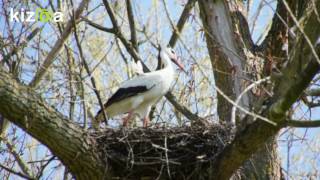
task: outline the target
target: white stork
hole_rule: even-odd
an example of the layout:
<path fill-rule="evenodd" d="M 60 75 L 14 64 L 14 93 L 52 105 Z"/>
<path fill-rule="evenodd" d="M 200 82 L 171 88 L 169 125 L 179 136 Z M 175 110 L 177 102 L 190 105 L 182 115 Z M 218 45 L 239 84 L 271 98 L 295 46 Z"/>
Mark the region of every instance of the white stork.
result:
<path fill-rule="evenodd" d="M 128 122 L 132 117 L 132 115 L 137 115 L 141 118 L 143 118 L 143 126 L 147 127 L 149 120 L 148 116 L 152 106 L 163 96 L 169 91 L 172 82 L 174 78 L 174 69 L 171 61 L 175 63 L 180 69 L 184 70 L 183 65 L 179 61 L 173 49 L 169 47 L 160 47 L 160 55 L 161 65 L 162 69 L 156 71 L 145 73 L 140 74 L 132 79 L 125 81 L 121 84 L 119 88 L 104 105 L 105 111 L 107 114 L 108 118 L 121 114 L 128 113 L 127 117 L 123 118 L 123 126 L 127 126 Z M 96 119 L 100 122 L 104 120 L 102 110 L 101 110 L 96 114 Z"/>

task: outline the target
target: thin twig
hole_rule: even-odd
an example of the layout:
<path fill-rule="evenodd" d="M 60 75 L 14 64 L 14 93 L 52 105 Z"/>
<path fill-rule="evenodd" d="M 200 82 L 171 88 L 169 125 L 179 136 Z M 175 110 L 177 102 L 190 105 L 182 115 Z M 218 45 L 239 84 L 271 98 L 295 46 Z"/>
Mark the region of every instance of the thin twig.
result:
<path fill-rule="evenodd" d="M 8 141 L 6 140 L 8 139 L 2 138 L 0 136 L 0 140 L 2 140 L 6 145 L 9 151 L 13 156 L 17 162 L 19 166 L 23 173 L 29 177 L 32 177 L 33 176 L 30 171 L 30 170 L 27 165 L 22 159 L 19 154 L 15 149 L 13 145 Z"/>
<path fill-rule="evenodd" d="M 114 29 L 113 28 L 109 28 L 105 27 L 93 22 L 93 21 L 90 20 L 84 17 L 81 17 L 81 21 L 82 20 L 86 22 L 91 26 L 102 31 L 108 32 L 110 33 L 114 33 Z"/>
<path fill-rule="evenodd" d="M 254 82 L 244 89 L 241 93 L 237 98 L 235 102 L 235 104 L 237 104 L 238 105 L 243 95 L 247 93 L 250 90 L 260 84 L 266 81 L 270 80 L 270 76 L 267 77 Z M 232 122 L 234 126 L 236 122 L 236 112 L 237 106 L 233 106 L 232 109 L 231 122 Z M 269 120 L 268 122 L 270 123 Z"/>
<path fill-rule="evenodd" d="M 41 166 L 41 170 L 40 168 L 39 172 L 37 176 L 37 179 L 40 179 L 43 174 L 44 170 L 50 163 L 51 162 L 54 160 L 56 160 L 56 156 L 52 156 L 51 158 L 47 160 L 45 164 Z"/>
<path fill-rule="evenodd" d="M 32 180 L 36 178 L 33 178 L 29 176 L 19 172 L 15 171 L 12 169 L 5 166 L 1 164 L 0 163 L 0 168 L 1 168 L 11 173 L 26 179 Z"/>
<path fill-rule="evenodd" d="M 88 64 L 85 59 L 84 56 L 83 52 L 82 47 L 79 40 L 75 23 L 74 24 L 74 30 L 75 28 L 74 35 L 75 39 L 78 47 L 81 60 L 82 61 L 86 71 L 90 78 L 92 86 L 93 86 L 93 90 L 98 100 L 100 107 L 102 111 L 106 126 L 107 125 L 108 125 L 106 112 L 105 112 L 104 108 L 104 104 L 103 103 L 99 92 L 96 86 L 96 82 L 94 76 L 93 78 L 92 73 L 90 69 Z"/>
<path fill-rule="evenodd" d="M 85 93 L 84 82 L 82 81 L 84 81 L 82 77 L 83 72 L 83 68 L 81 66 L 80 69 L 80 73 L 78 77 L 79 79 L 79 85 L 80 91 L 81 91 L 79 95 L 82 100 L 82 108 L 84 120 L 83 119 L 84 125 L 83 127 L 86 128 L 87 125 L 86 125 L 88 121 L 87 120 L 88 116 L 87 109 Z M 92 125 L 95 130 L 97 130 L 99 127 L 99 123 L 95 123 L 94 119 L 92 119 Z"/>
<path fill-rule="evenodd" d="M 38 33 L 39 31 L 40 33 L 40 28 L 35 28 L 26 38 L 17 48 L 13 48 L 9 53 L 4 56 L 1 63 L 8 63 L 10 58 L 18 52 L 18 50 L 19 50 L 25 47 L 29 41 L 31 41 Z"/>
<path fill-rule="evenodd" d="M 167 137 L 167 132 L 166 130 L 165 134 L 166 132 L 164 141 L 165 151 L 165 155 L 166 161 L 167 171 L 169 179 L 171 179 L 170 167 L 169 163 L 168 152 Z M 164 128 L 167 129 L 167 127 Z"/>
<path fill-rule="evenodd" d="M 84 10 L 88 3 L 88 0 L 83 0 L 80 4 L 78 8 L 75 12 L 73 17 L 68 21 L 66 26 L 61 36 L 55 43 L 53 47 L 47 56 L 40 68 L 36 73 L 28 86 L 35 87 L 41 82 L 42 77 L 46 74 L 47 70 L 51 65 L 55 59 L 56 56 L 60 50 L 63 46 L 65 42 L 71 33 L 73 29 L 74 25 L 74 21 L 77 21 Z"/>
<path fill-rule="evenodd" d="M 311 50 L 312 53 L 317 62 L 320 64 L 320 60 L 318 55 L 311 41 L 303 29 L 300 25 L 298 21 L 291 10 L 287 2 L 286 1 L 282 1 L 286 8 L 289 14 L 296 26 L 303 36 Z"/>

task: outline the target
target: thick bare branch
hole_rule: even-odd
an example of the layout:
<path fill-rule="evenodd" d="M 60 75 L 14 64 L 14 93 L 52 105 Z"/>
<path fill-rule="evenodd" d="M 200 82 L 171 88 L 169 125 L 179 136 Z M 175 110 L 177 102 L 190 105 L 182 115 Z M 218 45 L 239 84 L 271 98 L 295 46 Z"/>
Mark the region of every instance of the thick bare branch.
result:
<path fill-rule="evenodd" d="M 18 74 L 16 70 L 20 67 L 15 67 L 9 60 L 13 55 L 17 54 L 17 52 L 25 47 L 28 43 L 29 42 L 40 32 L 40 28 L 35 28 L 17 48 L 12 49 L 12 51 L 4 56 L 2 62 L 0 63 L 5 63 L 9 66 L 10 70 L 11 73 L 17 78 L 19 74 Z M 0 137 L 5 134 L 6 130 L 9 126 L 9 122 L 8 120 L 4 118 L 0 115 Z M 1 138 L 0 141 L 1 143 Z"/>
<path fill-rule="evenodd" d="M 190 12 L 193 8 L 195 4 L 196 0 L 189 0 L 185 6 L 176 26 L 176 29 L 175 27 L 172 35 L 169 41 L 169 45 L 172 47 L 174 47 L 181 33 L 184 26 L 190 15 Z"/>
<path fill-rule="evenodd" d="M 130 28 L 131 36 L 131 40 L 130 40 L 133 45 L 133 46 L 137 52 L 138 50 L 138 45 L 136 31 L 136 27 L 134 17 L 131 1 L 132 0 L 126 0 L 126 4 L 127 12 Z"/>
<path fill-rule="evenodd" d="M 273 126 L 261 121 L 256 121 L 246 127 L 243 131 L 238 133 L 232 143 L 226 147 L 224 151 L 219 155 L 213 165 L 217 180 L 218 179 L 229 179 L 235 170 L 239 168 L 247 159 L 267 142 L 269 138 L 275 136 L 281 127 L 282 127 L 287 123 L 286 118 L 286 113 L 297 100 L 313 79 L 319 71 L 320 67 L 313 54 L 309 46 L 305 46 L 305 38 L 300 36 L 296 45 L 295 51 L 290 58 L 288 65 L 283 70 L 281 75 L 273 80 L 275 84 L 274 94 L 271 99 L 271 103 L 266 105 L 266 110 L 261 113 L 268 116 L 269 120 L 270 119 L 278 124 L 278 126 Z M 316 16 L 312 16 L 304 22 L 306 35 L 313 42 L 317 39 L 320 32 L 320 26 L 315 26 L 316 22 Z M 320 49 L 318 46 L 317 54 L 320 54 Z M 319 1 L 317 5 L 320 5 Z"/>
<path fill-rule="evenodd" d="M 311 89 L 306 91 L 306 95 L 311 96 L 320 96 L 320 89 Z"/>
<path fill-rule="evenodd" d="M 282 126 L 281 123 L 285 123 L 285 113 L 298 98 L 300 94 L 308 85 L 312 79 L 319 70 L 319 66 L 315 60 L 311 61 L 313 62 L 308 63 L 306 67 L 298 74 L 297 79 L 287 82 L 287 86 L 291 89 L 285 91 L 280 99 L 276 99 L 274 104 L 271 106 L 269 106 L 269 118 L 279 124 L 279 126 L 273 126 L 265 122 L 261 121 L 257 121 L 252 124 L 247 126 L 242 132 L 238 133 L 232 143 L 226 147 L 224 151 L 219 155 L 213 165 L 217 180 L 218 179 L 228 179 L 231 177 L 235 170 L 239 168 L 245 160 L 247 160 L 254 153 L 271 137 L 277 134 L 277 133 Z"/>
<path fill-rule="evenodd" d="M 320 120 L 303 121 L 300 120 L 287 120 L 285 124 L 285 126 L 300 128 L 315 128 L 320 127 Z"/>
<path fill-rule="evenodd" d="M 286 56 L 285 51 L 282 50 L 282 46 L 286 43 L 287 43 L 288 34 L 287 33 L 289 29 L 288 19 L 287 13 L 285 9 L 286 9 L 282 1 L 278 1 L 274 16 L 272 20 L 272 24 L 270 29 L 266 37 L 259 47 L 258 49 L 262 51 L 266 54 L 271 54 L 278 57 L 282 57 Z M 267 4 L 269 2 L 263 1 Z"/>
<path fill-rule="evenodd" d="M 94 149 L 94 142 L 86 132 L 78 125 L 69 120 L 56 110 L 45 102 L 36 92 L 29 87 L 20 84 L 1 68 L 0 69 L 0 99 L 2 103 L 0 105 L 0 114 L 18 126 L 45 145 L 70 169 L 78 179 L 90 179 L 94 177 L 101 180 L 103 178 L 104 166 Z"/>

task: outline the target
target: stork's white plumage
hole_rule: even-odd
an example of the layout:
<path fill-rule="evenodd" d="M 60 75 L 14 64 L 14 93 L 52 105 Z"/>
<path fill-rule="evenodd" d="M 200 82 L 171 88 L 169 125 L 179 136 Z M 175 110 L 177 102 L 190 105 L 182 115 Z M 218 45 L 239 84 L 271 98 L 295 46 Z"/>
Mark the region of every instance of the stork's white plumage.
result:
<path fill-rule="evenodd" d="M 137 114 L 139 117 L 144 119 L 143 126 L 146 127 L 149 120 L 148 115 L 151 109 L 151 106 L 155 104 L 159 99 L 167 93 L 170 88 L 172 82 L 174 78 L 174 69 L 171 62 L 172 61 L 176 64 L 183 70 L 183 67 L 180 63 L 175 53 L 172 49 L 168 47 L 164 48 L 162 47 L 160 51 L 160 56 L 162 65 L 162 69 L 155 71 L 141 74 L 129 80 L 122 83 L 117 91 L 111 97 L 104 106 L 106 114 L 109 118 L 121 114 L 128 113 L 128 116 L 124 120 L 123 125 L 126 126 L 132 115 Z M 103 119 L 103 114 L 101 109 L 96 116 L 96 119 L 101 122 Z"/>

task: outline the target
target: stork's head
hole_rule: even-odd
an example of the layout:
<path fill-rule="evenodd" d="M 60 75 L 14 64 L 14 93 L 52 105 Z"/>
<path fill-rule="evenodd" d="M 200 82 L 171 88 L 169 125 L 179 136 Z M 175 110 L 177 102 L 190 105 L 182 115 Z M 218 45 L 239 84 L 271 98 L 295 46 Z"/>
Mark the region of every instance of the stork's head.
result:
<path fill-rule="evenodd" d="M 161 47 L 160 51 L 161 49 L 161 52 L 160 53 L 162 57 L 166 55 L 169 59 L 177 65 L 181 70 L 185 71 L 184 68 L 185 67 L 181 64 L 180 60 L 173 49 L 171 47 L 167 46 L 168 47 Z"/>

